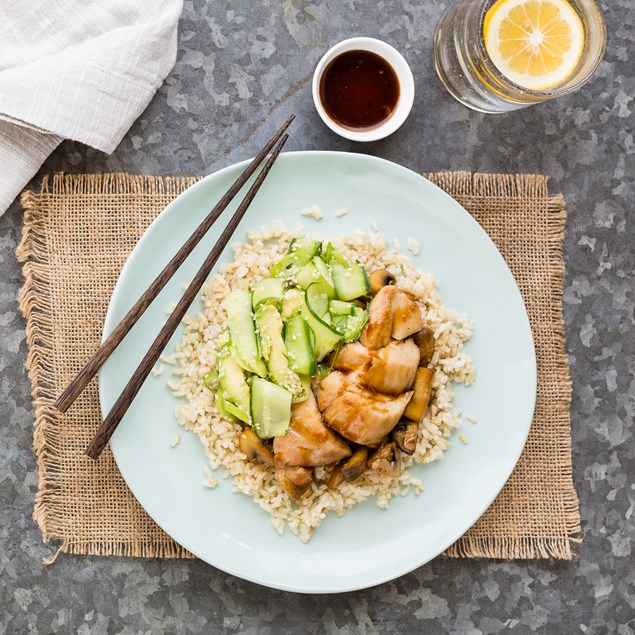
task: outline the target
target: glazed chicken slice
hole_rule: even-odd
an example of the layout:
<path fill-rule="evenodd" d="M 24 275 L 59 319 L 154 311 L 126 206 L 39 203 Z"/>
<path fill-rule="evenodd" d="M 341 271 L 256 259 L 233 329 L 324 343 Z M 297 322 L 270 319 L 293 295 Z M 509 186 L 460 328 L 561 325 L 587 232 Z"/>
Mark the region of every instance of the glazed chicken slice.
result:
<path fill-rule="evenodd" d="M 399 291 L 396 287 L 388 285 L 380 289 L 371 302 L 369 310 L 369 319 L 362 332 L 360 338 L 360 342 L 369 349 L 378 349 L 387 345 L 390 341 L 394 314 L 393 302 Z"/>
<path fill-rule="evenodd" d="M 405 293 L 400 291 L 393 300 L 393 315 L 391 335 L 393 339 L 402 340 L 420 331 L 423 327 L 423 322 L 420 308 L 414 300 Z"/>
<path fill-rule="evenodd" d="M 361 373 L 360 378 L 364 385 L 374 390 L 392 395 L 399 395 L 411 388 L 419 364 L 420 356 L 418 347 L 410 338 L 401 342 L 396 341 L 374 352 L 372 361 L 368 369 Z"/>
<path fill-rule="evenodd" d="M 325 426 L 320 413 L 313 393 L 309 390 L 309 396 L 305 401 L 292 405 L 291 421 L 286 435 L 274 439 L 273 447 L 275 464 L 287 466 L 324 466 L 338 461 L 351 455 L 351 450 L 346 442 Z"/>
<path fill-rule="evenodd" d="M 421 312 L 417 304 L 404 292 L 393 286 L 389 285 L 381 288 L 371 302 L 369 310 L 369 319 L 360 336 L 360 342 L 369 349 L 378 349 L 387 345 L 392 338 L 402 340 L 420 330 L 423 326 Z"/>
<path fill-rule="evenodd" d="M 393 429 L 400 419 L 413 393 L 409 390 L 397 397 L 393 397 L 375 392 L 363 387 L 359 382 L 359 377 L 354 373 L 348 376 L 335 370 L 322 380 L 318 395 L 318 405 L 327 423 L 344 437 L 360 445 L 375 446 Z"/>
<path fill-rule="evenodd" d="M 345 372 L 364 370 L 369 367 L 373 359 L 373 352 L 359 342 L 353 342 L 343 346 L 337 355 L 334 361 L 333 367 L 338 370 Z"/>
<path fill-rule="evenodd" d="M 334 367 L 344 372 L 357 371 L 356 375 L 364 386 L 383 393 L 398 395 L 411 388 L 420 359 L 419 347 L 410 339 L 402 341 L 394 341 L 384 347 L 377 350 L 370 350 L 358 342 L 345 345 L 341 350 L 335 361 Z"/>

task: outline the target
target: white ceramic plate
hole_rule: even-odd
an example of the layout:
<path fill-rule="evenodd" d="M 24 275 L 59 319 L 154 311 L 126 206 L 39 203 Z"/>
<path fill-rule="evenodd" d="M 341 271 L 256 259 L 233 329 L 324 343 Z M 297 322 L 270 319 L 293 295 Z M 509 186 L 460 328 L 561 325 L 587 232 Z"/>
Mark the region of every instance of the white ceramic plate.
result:
<path fill-rule="evenodd" d="M 206 457 L 197 437 L 179 427 L 173 414 L 177 401 L 166 388 L 167 371 L 160 378 L 149 378 L 110 442 L 118 465 L 131 490 L 150 515 L 173 538 L 203 560 L 227 572 L 272 588 L 311 593 L 341 592 L 368 587 L 395 578 L 426 563 L 452 544 L 480 517 L 506 482 L 524 446 L 532 419 L 536 392 L 536 362 L 529 322 L 519 290 L 501 255 L 481 228 L 457 202 L 421 176 L 388 161 L 364 155 L 327 152 L 304 152 L 282 154 L 238 229 L 234 239 L 243 239 L 247 228 L 257 228 L 279 218 L 289 229 L 302 225 L 325 236 L 369 229 L 373 219 L 383 233 L 399 239 L 404 247 L 410 235 L 421 243 L 421 254 L 411 258 L 419 268 L 436 273 L 445 305 L 474 317 L 474 337 L 465 347 L 477 365 L 477 381 L 467 390 L 458 385 L 455 408 L 478 415 L 478 425 L 465 424 L 468 446 L 456 440 L 442 461 L 412 469 L 424 481 L 425 492 L 392 499 L 389 510 L 378 509 L 373 499 L 353 508 L 342 519 L 330 514 L 307 545 L 288 532 L 280 537 L 272 528 L 269 516 L 244 495 L 232 493 L 232 479 L 223 480 L 215 490 L 202 486 Z M 173 201 L 147 230 L 126 262 L 114 291 L 105 322 L 107 335 L 247 164 L 242 162 L 207 177 Z M 102 369 L 99 383 L 102 412 L 107 413 L 166 318 L 166 307 L 181 296 L 181 285 L 191 279 L 236 206 L 231 206 Z M 299 215 L 300 208 L 317 204 L 326 214 L 320 222 Z M 180 432 L 182 441 L 175 449 L 169 446 L 175 432 Z M 337 219 L 334 212 L 344 206 L 350 213 Z M 232 257 L 228 248 L 221 259 Z"/>

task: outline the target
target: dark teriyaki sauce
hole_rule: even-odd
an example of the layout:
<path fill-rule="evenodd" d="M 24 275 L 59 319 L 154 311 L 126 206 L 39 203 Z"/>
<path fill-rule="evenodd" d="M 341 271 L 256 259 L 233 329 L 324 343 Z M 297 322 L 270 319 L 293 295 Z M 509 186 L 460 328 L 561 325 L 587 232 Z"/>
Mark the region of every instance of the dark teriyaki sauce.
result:
<path fill-rule="evenodd" d="M 355 50 L 340 54 L 329 63 L 322 75 L 320 85 L 320 98 L 324 108 L 331 119 L 342 127 L 355 130 L 376 128 L 390 117 L 398 102 L 400 91 L 399 80 L 393 68 L 385 59 L 374 53 L 362 50 Z"/>

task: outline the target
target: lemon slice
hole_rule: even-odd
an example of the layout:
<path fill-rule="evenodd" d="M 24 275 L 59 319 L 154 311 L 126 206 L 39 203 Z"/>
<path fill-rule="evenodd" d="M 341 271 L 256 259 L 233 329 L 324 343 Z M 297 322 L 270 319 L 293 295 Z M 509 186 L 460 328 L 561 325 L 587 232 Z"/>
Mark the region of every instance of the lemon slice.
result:
<path fill-rule="evenodd" d="M 576 69 L 583 51 L 585 39 L 584 27 L 577 13 L 566 0 L 498 0 L 486 13 L 483 25 L 483 34 L 487 52 L 500 72 L 517 85 L 536 91 L 548 89 L 564 82 Z"/>

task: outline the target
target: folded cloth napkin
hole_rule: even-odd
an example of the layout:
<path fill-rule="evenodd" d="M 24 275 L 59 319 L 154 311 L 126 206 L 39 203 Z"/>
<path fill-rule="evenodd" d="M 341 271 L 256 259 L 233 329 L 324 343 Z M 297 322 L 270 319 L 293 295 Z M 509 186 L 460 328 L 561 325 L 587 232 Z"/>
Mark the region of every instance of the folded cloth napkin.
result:
<path fill-rule="evenodd" d="M 12 0 L 0 5 L 0 216 L 36 172 L 47 157 L 64 138 L 76 140 L 108 153 L 112 152 L 132 124 L 143 111 L 173 66 L 176 58 L 178 21 L 182 8 L 181 0 Z"/>

